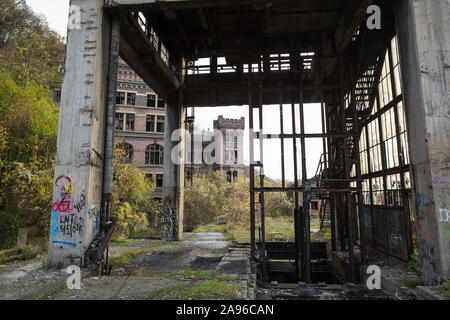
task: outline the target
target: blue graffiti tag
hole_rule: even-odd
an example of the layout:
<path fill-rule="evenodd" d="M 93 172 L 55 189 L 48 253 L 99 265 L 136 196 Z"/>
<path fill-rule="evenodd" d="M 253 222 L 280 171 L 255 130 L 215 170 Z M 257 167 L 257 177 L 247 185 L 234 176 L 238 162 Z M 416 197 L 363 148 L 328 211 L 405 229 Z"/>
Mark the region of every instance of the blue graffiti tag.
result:
<path fill-rule="evenodd" d="M 51 219 L 50 236 L 52 236 L 54 240 L 56 237 L 60 232 L 59 217 L 57 212 L 53 210 L 52 211 Z"/>
<path fill-rule="evenodd" d="M 427 207 L 429 206 L 429 202 L 425 200 L 427 199 L 421 194 L 417 194 L 416 197 L 416 206 L 421 207 Z"/>
<path fill-rule="evenodd" d="M 54 244 L 60 244 L 67 245 L 72 247 L 76 247 L 78 246 L 74 243 L 67 242 L 61 241 L 53 241 Z"/>
<path fill-rule="evenodd" d="M 94 232 L 98 231 L 99 227 L 99 222 L 97 217 L 94 221 L 93 219 L 92 226 L 92 233 L 96 233 Z"/>

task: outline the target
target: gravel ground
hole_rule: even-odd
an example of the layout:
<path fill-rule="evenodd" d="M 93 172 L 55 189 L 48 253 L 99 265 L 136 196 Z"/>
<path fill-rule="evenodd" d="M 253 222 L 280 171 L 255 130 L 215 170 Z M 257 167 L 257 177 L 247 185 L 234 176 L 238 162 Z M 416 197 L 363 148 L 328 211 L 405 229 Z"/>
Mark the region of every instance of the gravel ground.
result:
<path fill-rule="evenodd" d="M 146 299 L 158 290 L 187 285 L 195 280 L 184 278 L 178 274 L 186 269 L 197 271 L 205 271 L 218 270 L 227 262 L 232 258 L 228 249 L 229 244 L 220 233 L 207 232 L 195 234 L 187 234 L 185 241 L 164 243 L 158 240 L 134 239 L 126 243 L 110 243 L 110 258 L 124 256 L 139 250 L 140 254 L 136 255 L 128 265 L 114 267 L 111 276 L 95 277 L 85 272 L 81 281 L 81 290 L 69 290 L 66 286 L 68 275 L 65 270 L 50 269 L 46 267 L 47 256 L 42 256 L 32 260 L 9 264 L 0 271 L 0 299 L 5 300 L 28 299 L 81 300 L 138 299 Z M 244 285 L 238 275 L 235 282 Z"/>
<path fill-rule="evenodd" d="M 8 265 L 0 273 L 0 300 L 15 300 L 34 299 L 38 297 L 47 290 L 52 290 L 53 287 L 58 286 L 67 279 L 68 275 L 65 270 L 46 269 L 47 256 L 42 256 L 32 260 L 16 262 Z"/>

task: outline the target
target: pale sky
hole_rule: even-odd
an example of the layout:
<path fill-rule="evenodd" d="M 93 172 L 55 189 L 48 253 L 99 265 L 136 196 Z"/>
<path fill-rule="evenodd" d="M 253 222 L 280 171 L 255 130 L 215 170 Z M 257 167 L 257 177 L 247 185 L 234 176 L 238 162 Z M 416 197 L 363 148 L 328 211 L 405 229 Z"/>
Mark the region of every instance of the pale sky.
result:
<path fill-rule="evenodd" d="M 67 33 L 67 29 L 69 8 L 69 0 L 26 0 L 27 5 L 29 5 L 35 12 L 43 15 L 46 17 L 50 27 L 56 31 L 62 36 L 66 38 Z"/>
<path fill-rule="evenodd" d="M 50 27 L 66 39 L 69 8 L 69 0 L 26 0 L 26 3 L 36 12 L 45 16 Z M 249 161 L 248 130 L 249 126 L 248 121 L 248 106 L 232 106 L 223 108 L 196 108 L 196 125 L 197 129 L 213 129 L 213 122 L 220 114 L 227 118 L 237 118 L 246 117 L 246 127 L 244 141 L 244 160 L 247 165 Z M 264 146 L 264 160 L 265 174 L 272 179 L 281 179 L 281 150 L 279 141 L 267 141 Z M 315 173 L 322 150 L 322 139 L 307 139 L 306 144 L 307 171 L 308 177 L 312 177 Z M 321 120 L 320 105 L 305 105 L 305 127 L 306 133 L 317 133 L 321 132 Z M 279 106 L 264 106 L 264 112 L 263 116 L 265 133 L 279 133 L 280 122 L 278 110 Z M 294 180 L 292 141 L 285 142 L 286 172 L 286 179 L 292 181 Z M 285 133 L 292 133 L 290 112 L 290 105 L 285 105 L 286 111 L 283 113 L 289 115 L 284 118 Z M 299 179 L 301 176 L 301 164 L 300 141 L 297 142 L 298 154 L 298 161 Z M 254 159 L 259 161 L 259 149 L 257 146 L 254 152 L 258 154 Z"/>

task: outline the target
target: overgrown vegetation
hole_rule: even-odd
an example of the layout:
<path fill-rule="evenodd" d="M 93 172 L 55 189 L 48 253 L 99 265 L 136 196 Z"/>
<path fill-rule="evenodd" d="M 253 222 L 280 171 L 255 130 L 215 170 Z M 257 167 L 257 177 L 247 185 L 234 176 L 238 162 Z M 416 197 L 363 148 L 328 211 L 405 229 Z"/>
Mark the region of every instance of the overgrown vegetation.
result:
<path fill-rule="evenodd" d="M 122 267 L 126 266 L 131 263 L 134 257 L 141 253 L 142 253 L 142 248 L 140 248 L 136 250 L 129 253 L 129 254 L 117 257 L 110 260 L 109 262 L 112 267 Z"/>
<path fill-rule="evenodd" d="M 408 271 L 413 272 L 417 272 L 419 264 L 418 259 L 418 250 L 416 249 L 414 249 L 414 253 L 410 256 L 408 263 Z"/>
<path fill-rule="evenodd" d="M 235 183 L 228 183 L 225 178 L 217 171 L 210 169 L 194 175 L 193 180 L 193 186 L 187 186 L 185 192 L 185 207 L 184 222 L 186 231 L 191 231 L 200 226 L 213 224 L 216 225 L 223 225 L 223 229 L 228 230 L 238 230 L 241 228 L 248 228 L 249 224 L 249 205 L 250 201 L 249 194 L 249 179 L 246 177 L 239 177 Z M 280 193 L 273 193 L 266 196 L 265 200 L 267 217 L 285 217 L 293 214 L 293 204 L 286 194 Z M 275 186 L 276 182 L 268 181 L 266 186 Z"/>
<path fill-rule="evenodd" d="M 409 280 L 404 280 L 403 283 L 405 286 L 411 289 L 415 289 L 418 286 L 423 286 L 424 284 L 425 283 L 421 280 L 413 279 L 407 279 Z"/>
<path fill-rule="evenodd" d="M 54 164 L 57 136 L 59 112 L 52 100 L 51 86 L 62 81 L 64 53 L 63 39 L 55 32 L 49 28 L 44 18 L 35 14 L 23 0 L 2 0 L 0 7 L 0 234 L 0 247 L 10 247 L 15 244 L 19 228 L 25 227 L 30 229 L 29 235 L 37 237 L 48 237 L 53 189 Z M 152 187 L 142 172 L 131 164 L 125 164 L 118 158 L 114 165 L 114 212 L 119 218 L 119 222 L 116 237 L 121 238 L 136 233 L 159 229 L 161 204 L 151 200 Z"/>
<path fill-rule="evenodd" d="M 143 172 L 135 166 L 123 160 L 126 158 L 124 150 L 120 148 L 120 144 L 116 144 L 114 152 L 113 174 L 113 207 L 114 213 L 118 218 L 117 228 L 115 234 L 117 238 L 124 238 L 131 235 L 141 234 L 147 232 L 154 233 L 158 233 L 160 228 L 161 214 L 162 206 L 160 202 L 152 199 L 154 190 L 150 180 L 146 178 Z"/>
<path fill-rule="evenodd" d="M 34 236 L 42 236 L 47 233 L 51 206 L 54 158 L 55 154 L 58 122 L 58 109 L 55 108 L 49 86 L 60 77 L 59 69 L 64 57 L 64 45 L 60 36 L 50 29 L 43 18 L 35 14 L 26 6 L 25 1 L 4 0 L 0 6 L 0 79 L 0 247 L 9 247 L 14 244 L 20 227 L 32 227 Z"/>

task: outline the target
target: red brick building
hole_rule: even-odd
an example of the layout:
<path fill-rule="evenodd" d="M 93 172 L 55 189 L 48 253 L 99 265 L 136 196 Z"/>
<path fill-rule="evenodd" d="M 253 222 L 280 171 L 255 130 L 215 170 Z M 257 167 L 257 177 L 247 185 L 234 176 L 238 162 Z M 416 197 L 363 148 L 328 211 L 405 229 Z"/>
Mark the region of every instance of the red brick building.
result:
<path fill-rule="evenodd" d="M 130 161 L 144 172 L 152 181 L 158 198 L 162 198 L 163 168 L 164 136 L 165 104 L 149 86 L 123 61 L 119 60 L 118 82 L 117 89 L 115 124 L 115 131 L 116 143 L 122 144 L 128 155 Z"/>

